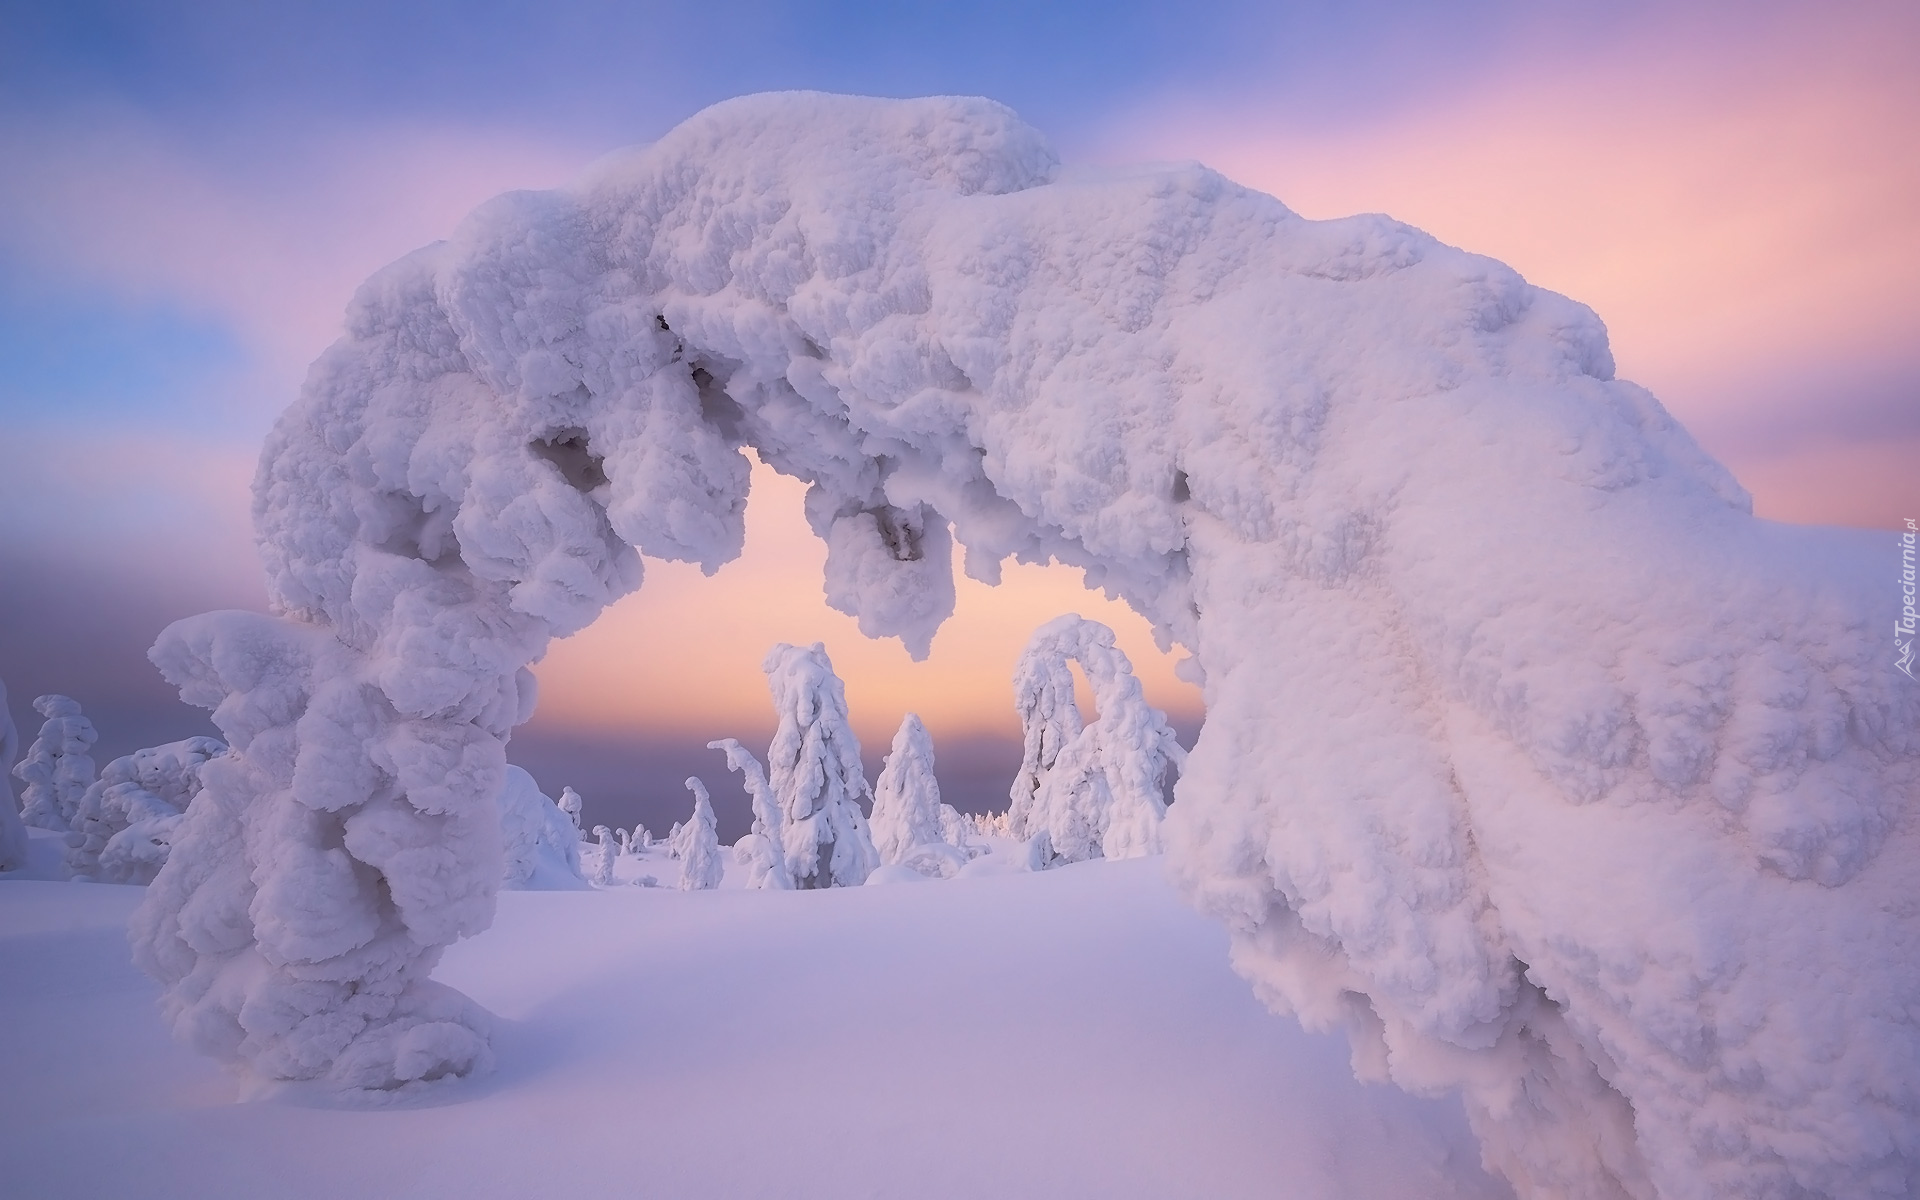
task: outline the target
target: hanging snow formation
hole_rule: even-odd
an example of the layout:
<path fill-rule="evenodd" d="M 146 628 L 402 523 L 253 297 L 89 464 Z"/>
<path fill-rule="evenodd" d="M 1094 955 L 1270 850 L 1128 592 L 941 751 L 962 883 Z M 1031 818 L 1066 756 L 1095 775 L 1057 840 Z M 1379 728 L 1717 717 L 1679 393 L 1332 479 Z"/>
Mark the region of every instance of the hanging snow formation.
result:
<path fill-rule="evenodd" d="M 1024 757 L 1010 792 L 1009 825 L 1015 836 L 1030 839 L 1035 866 L 1100 857 L 1122 859 L 1162 852 L 1162 825 L 1166 810 L 1163 795 L 1170 768 L 1177 771 L 1186 757 L 1164 715 L 1147 703 L 1127 655 L 1116 647 L 1113 630 L 1101 623 L 1070 614 L 1052 620 L 1035 631 L 1016 666 L 1013 688 L 1023 727 Z M 1098 719 L 1084 728 L 1076 705 L 1070 662 L 1079 661 L 1093 692 Z"/>
<path fill-rule="evenodd" d="M 255 511 L 278 618 L 217 612 L 168 629 L 153 658 L 228 735 L 136 924 L 137 947 L 183 1037 L 263 1072 L 387 1085 L 475 1068 L 487 1018 L 427 978 L 442 946 L 487 925 L 500 878 L 502 740 L 532 709 L 527 663 L 641 582 L 641 550 L 716 567 L 740 551 L 748 448 L 811 485 L 806 515 L 828 545 L 827 590 L 871 632 L 923 646 L 951 605 L 950 538 L 973 576 L 992 581 L 1007 555 L 1077 563 L 1190 652 L 1209 712 L 1167 822 L 1171 866 L 1189 895 L 1232 927 L 1235 961 L 1274 1007 L 1351 1034 L 1360 1068 L 1418 1089 L 1464 1088 L 1491 1160 L 1528 1188 L 1577 1195 L 1898 1195 L 1920 1183 L 1920 848 L 1914 815 L 1920 695 L 1889 663 L 1892 553 L 1884 536 L 1772 526 L 1645 390 L 1615 379 L 1604 329 L 1590 310 L 1379 215 L 1312 222 L 1199 166 L 1063 170 L 1041 136 L 991 102 L 778 95 L 723 103 L 564 190 L 508 194 L 370 281 L 263 452 Z"/>

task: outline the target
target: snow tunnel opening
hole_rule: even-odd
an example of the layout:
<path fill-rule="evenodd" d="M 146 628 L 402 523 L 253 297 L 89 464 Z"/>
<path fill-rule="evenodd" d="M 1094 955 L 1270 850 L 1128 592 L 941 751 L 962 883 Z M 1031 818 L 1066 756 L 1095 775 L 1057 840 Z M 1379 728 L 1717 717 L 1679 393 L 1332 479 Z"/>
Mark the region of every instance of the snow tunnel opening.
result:
<path fill-rule="evenodd" d="M 824 643 L 843 682 L 869 778 L 876 778 L 904 714 L 918 713 L 933 736 L 944 799 L 966 813 L 1003 812 L 1020 759 L 1021 731 L 1012 688 L 1014 665 L 1036 627 L 1074 611 L 1110 626 L 1140 677 L 1149 703 L 1167 713 L 1183 745 L 1191 747 L 1204 717 L 1200 688 L 1177 674 L 1181 648 L 1160 649 L 1148 619 L 1085 581 L 1083 570 L 1063 563 L 1004 562 L 997 586 L 970 577 L 961 569 L 964 547 L 951 545 L 957 601 L 923 661 L 914 661 L 898 639 L 868 637 L 854 618 L 829 606 L 821 580 L 828 548 L 806 521 L 807 482 L 777 471 L 753 453 L 741 555 L 707 575 L 695 564 L 646 556 L 642 587 L 607 607 L 592 625 L 552 644 L 535 671 L 540 705 L 509 743 L 509 759 L 528 769 L 550 792 L 572 785 L 586 798 L 588 822 L 663 829 L 686 815 L 685 777 L 700 774 L 710 787 L 723 840 L 746 830 L 749 802 L 707 741 L 729 736 L 762 751 L 775 726 L 761 663 L 771 645 Z M 1098 713 L 1085 692 L 1082 714 Z"/>

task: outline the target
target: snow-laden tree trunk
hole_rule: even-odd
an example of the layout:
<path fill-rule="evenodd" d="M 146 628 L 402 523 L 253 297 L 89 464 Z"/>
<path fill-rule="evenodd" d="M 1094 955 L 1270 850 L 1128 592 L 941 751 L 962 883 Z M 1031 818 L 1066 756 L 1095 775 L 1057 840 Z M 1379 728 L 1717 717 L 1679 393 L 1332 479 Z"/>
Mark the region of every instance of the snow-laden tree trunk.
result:
<path fill-rule="evenodd" d="M 1014 789 L 1009 821 L 1033 842 L 1035 865 L 1097 857 L 1131 858 L 1160 852 L 1166 779 L 1186 758 L 1163 714 L 1147 703 L 1128 658 L 1117 647 L 1110 627 L 1069 613 L 1037 629 L 1015 668 L 1015 695 L 1027 749 Z M 1094 695 L 1097 719 L 1082 729 L 1074 698 L 1070 662 L 1079 661 Z"/>
<path fill-rule="evenodd" d="M 739 772 L 749 796 L 754 819 L 750 831 L 734 847 L 735 858 L 747 867 L 747 888 L 789 890 L 795 886 L 786 861 L 784 831 L 785 817 L 768 781 L 762 764 L 747 748 L 735 739 L 721 739 L 708 743 L 709 748 L 725 751 L 729 768 Z"/>
<path fill-rule="evenodd" d="M 14 775 L 24 783 L 22 818 L 30 826 L 62 833 L 70 831 L 82 798 L 95 779 L 95 766 L 88 752 L 98 739 L 91 721 L 83 715 L 79 704 L 66 696 L 51 694 L 36 698 L 32 706 L 45 719 L 40 731 L 25 757 L 13 768 Z"/>
<path fill-rule="evenodd" d="M 803 889 L 861 885 L 879 863 L 860 802 L 869 795 L 857 741 L 849 724 L 844 689 L 821 643 L 805 649 L 782 643 L 772 649 L 763 663 L 779 723 L 768 752 L 769 784 L 782 810 L 787 867 L 796 887 Z"/>
<path fill-rule="evenodd" d="M 12 770 L 19 753 L 19 733 L 10 711 L 4 680 L 0 680 L 0 870 L 14 870 L 24 866 L 27 860 L 29 836 L 15 799 L 12 784 Z"/>
<path fill-rule="evenodd" d="M 707 890 L 719 887 L 724 874 L 724 864 L 717 835 L 717 827 L 708 792 L 702 781 L 696 777 L 689 777 L 685 782 L 695 801 L 693 813 L 687 822 L 682 825 L 676 840 L 676 853 L 681 865 L 679 884 L 680 890 Z"/>
<path fill-rule="evenodd" d="M 132 884 L 149 884 L 169 857 L 173 835 L 193 797 L 200 791 L 203 764 L 225 753 L 227 746 L 210 737 L 196 737 L 149 748 L 112 760 L 88 788 L 76 808 L 66 854 L 67 869 L 77 877 Z"/>
<path fill-rule="evenodd" d="M 875 785 L 870 830 L 882 864 L 900 864 L 916 846 L 946 843 L 941 821 L 942 802 L 934 769 L 934 754 L 930 736 L 917 714 L 906 713 Z"/>

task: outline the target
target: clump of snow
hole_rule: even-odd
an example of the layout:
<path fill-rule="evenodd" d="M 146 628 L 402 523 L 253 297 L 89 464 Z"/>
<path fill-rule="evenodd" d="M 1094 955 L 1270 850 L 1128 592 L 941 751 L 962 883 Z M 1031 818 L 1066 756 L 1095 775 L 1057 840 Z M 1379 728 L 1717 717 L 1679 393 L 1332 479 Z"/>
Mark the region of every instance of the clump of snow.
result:
<path fill-rule="evenodd" d="M 684 782 L 696 801 L 692 815 L 681 827 L 675 840 L 674 855 L 680 860 L 681 870 L 678 886 L 682 890 L 709 890 L 719 887 L 724 871 L 724 864 L 717 836 L 717 827 L 708 792 L 702 781 L 695 777 L 690 777 Z"/>
<path fill-rule="evenodd" d="M 554 800 L 545 795 L 531 775 L 520 767 L 508 765 L 498 805 L 503 832 L 505 867 L 502 885 L 508 888 L 538 890 L 576 889 L 585 885 L 577 826 Z"/>
<path fill-rule="evenodd" d="M 739 840 L 734 847 L 735 859 L 747 867 L 747 887 L 755 889 L 792 890 L 794 883 L 786 862 L 784 830 L 785 819 L 778 799 L 774 796 L 762 765 L 754 755 L 735 739 L 721 739 L 709 743 L 709 748 L 722 750 L 726 755 L 729 768 L 739 772 L 750 799 L 753 821 L 750 832 Z"/>
<path fill-rule="evenodd" d="M 11 784 L 12 769 L 19 754 L 19 733 L 9 709 L 4 681 L 0 679 L 0 872 L 22 869 L 28 861 L 30 836 L 16 803 Z"/>
<path fill-rule="evenodd" d="M 1526 1189 L 1594 1194 L 1892 1196 L 1920 1187 L 1920 823 L 1920 694 L 1887 661 L 1889 538 L 1773 527 L 1646 391 L 1615 378 L 1604 329 L 1590 310 L 1382 216 L 1311 222 L 1198 166 L 1066 171 L 1039 134 L 985 100 L 880 101 L 793 94 L 723 103 L 562 191 L 510 194 L 371 280 L 264 451 L 255 512 L 278 619 L 213 613 L 163 634 L 155 661 L 227 734 L 136 924 L 137 949 L 185 1037 L 269 1073 L 402 1082 L 476 1067 L 485 1020 L 426 979 L 442 947 L 488 923 L 499 883 L 502 742 L 534 697 L 523 667 L 641 581 L 640 551 L 715 567 L 739 553 L 749 448 L 808 484 L 810 525 L 829 544 L 826 593 L 868 630 L 923 648 L 949 605 L 949 543 L 988 582 L 1007 556 L 1076 564 L 1188 651 L 1208 712 L 1165 827 L 1172 867 L 1185 893 L 1232 928 L 1236 963 L 1274 1007 L 1353 1038 L 1359 1068 L 1419 1090 L 1463 1088 L 1490 1159 Z M 798 755 L 777 739 L 770 781 L 784 803 Z"/>
<path fill-rule="evenodd" d="M 1035 867 L 1096 857 L 1127 858 L 1159 853 L 1167 776 L 1186 758 L 1163 714 L 1147 703 L 1127 656 L 1116 646 L 1112 629 L 1070 613 L 1038 628 L 1015 667 L 1015 702 L 1023 723 L 1023 759 L 1009 794 L 1008 824 L 1015 837 L 1030 839 Z M 1075 700 L 1071 662 L 1079 662 L 1094 693 L 1097 720 L 1084 728 Z"/>
<path fill-rule="evenodd" d="M 843 685 L 821 644 L 803 648 L 782 643 L 772 648 L 764 663 L 779 723 L 768 751 L 770 789 L 782 812 L 786 866 L 797 889 L 861 885 L 879 862 L 860 802 L 869 795 L 858 743 L 849 721 Z"/>
<path fill-rule="evenodd" d="M 26 756 L 12 768 L 14 776 L 24 783 L 22 818 L 28 826 L 63 833 L 70 831 L 81 799 L 95 778 L 95 766 L 88 752 L 97 740 L 97 732 L 76 701 L 60 694 L 38 696 L 32 706 L 46 720 Z"/>
<path fill-rule="evenodd" d="M 199 792 L 202 765 L 226 752 L 226 746 L 212 737 L 196 737 L 149 748 L 112 760 L 81 796 L 67 840 L 66 866 L 74 877 L 129 884 L 149 884 L 168 857 L 174 832 L 194 795 Z"/>

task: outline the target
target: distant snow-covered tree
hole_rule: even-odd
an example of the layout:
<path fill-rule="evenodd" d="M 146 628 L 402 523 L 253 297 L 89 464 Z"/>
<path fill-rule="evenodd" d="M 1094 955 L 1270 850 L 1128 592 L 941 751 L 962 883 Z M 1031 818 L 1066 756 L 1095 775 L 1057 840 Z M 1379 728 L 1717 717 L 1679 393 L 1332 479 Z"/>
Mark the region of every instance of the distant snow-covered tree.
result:
<path fill-rule="evenodd" d="M 528 771 L 509 764 L 500 796 L 500 814 L 505 854 L 504 887 L 529 890 L 579 889 L 585 885 L 578 830 L 557 802 L 545 795 Z"/>
<path fill-rule="evenodd" d="M 91 721 L 82 714 L 79 704 L 66 696 L 51 694 L 38 697 L 32 705 L 46 720 L 26 757 L 14 769 L 14 775 L 26 784 L 22 817 L 28 825 L 59 832 L 69 832 L 80 800 L 94 780 L 95 766 L 88 752 L 98 738 Z"/>
<path fill-rule="evenodd" d="M 791 889 L 794 885 L 786 860 L 784 845 L 784 816 L 760 762 L 748 749 L 735 739 L 721 739 L 708 744 L 710 748 L 724 751 L 730 768 L 739 772 L 750 799 L 754 818 L 751 831 L 737 842 L 734 848 L 735 859 L 747 867 L 747 886 L 752 889 Z"/>
<path fill-rule="evenodd" d="M 19 734 L 9 709 L 4 681 L 0 681 L 0 871 L 15 870 L 27 864 L 29 835 L 16 804 L 10 779 L 11 771 L 19 753 Z"/>
<path fill-rule="evenodd" d="M 558 806 L 571 822 L 577 835 L 583 830 L 582 821 L 583 800 L 580 794 L 570 786 L 564 786 Z"/>
<path fill-rule="evenodd" d="M 151 882 L 167 859 L 176 827 L 201 785 L 201 766 L 227 752 L 225 744 L 211 737 L 196 737 L 141 750 L 112 760 L 83 794 L 75 810 L 66 855 L 67 867 L 76 877 L 143 885 Z"/>
<path fill-rule="evenodd" d="M 843 684 L 834 672 L 822 643 L 805 649 L 784 643 L 774 646 L 764 663 L 779 723 L 769 750 L 769 784 L 783 811 L 786 862 L 796 887 L 859 886 L 879 863 L 860 802 L 869 795 L 857 741 L 849 724 Z"/>
<path fill-rule="evenodd" d="M 693 794 L 695 801 L 693 815 L 681 827 L 676 847 L 681 865 L 679 884 L 680 890 L 706 890 L 718 887 L 723 877 L 724 865 L 717 836 L 717 827 L 708 792 L 702 781 L 696 777 L 689 777 L 684 784 Z"/>
<path fill-rule="evenodd" d="M 597 849 L 591 881 L 595 886 L 608 887 L 614 883 L 614 868 L 617 856 L 617 846 L 609 827 L 601 825 L 595 827 L 593 833 L 597 843 Z"/>
<path fill-rule="evenodd" d="M 1015 670 L 1015 694 L 1023 724 L 1024 758 L 1010 795 L 1009 824 L 1014 836 L 1027 839 L 1036 867 L 1097 857 L 1130 858 L 1159 852 L 1165 807 L 1163 792 L 1169 769 L 1177 770 L 1186 758 L 1162 712 L 1147 704 L 1130 662 L 1116 644 L 1111 628 L 1070 613 L 1042 626 L 1031 639 Z M 1079 661 L 1093 692 L 1098 718 L 1083 728 L 1074 702 L 1070 661 Z"/>
<path fill-rule="evenodd" d="M 875 847 L 883 864 L 897 865 L 921 858 L 930 869 L 926 873 L 949 874 L 954 859 L 964 860 L 964 855 L 940 854 L 940 848 L 954 849 L 944 834 L 938 782 L 934 773 L 934 756 L 930 736 L 917 714 L 909 713 L 903 720 L 875 786 L 870 826 Z"/>

